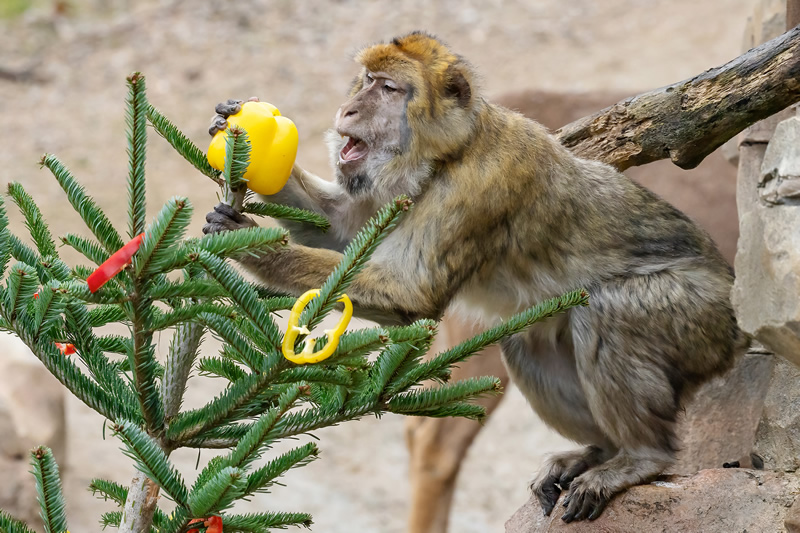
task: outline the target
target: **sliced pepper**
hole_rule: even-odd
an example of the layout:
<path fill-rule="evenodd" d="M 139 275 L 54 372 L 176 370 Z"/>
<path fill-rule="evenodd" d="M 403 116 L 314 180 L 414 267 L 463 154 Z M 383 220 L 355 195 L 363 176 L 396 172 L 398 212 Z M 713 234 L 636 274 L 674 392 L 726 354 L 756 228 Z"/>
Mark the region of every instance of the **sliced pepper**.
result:
<path fill-rule="evenodd" d="M 202 523 L 207 529 L 204 531 L 207 533 L 223 533 L 223 527 L 222 518 L 218 516 L 213 516 L 207 519 L 194 519 L 190 520 L 189 524 L 198 523 Z M 191 529 L 186 532 L 189 533 L 199 533 L 198 529 Z"/>
<path fill-rule="evenodd" d="M 144 233 L 138 235 L 113 254 L 94 271 L 87 279 L 90 292 L 94 293 L 107 282 L 119 273 L 130 263 L 133 256 L 138 250 L 144 235 Z"/>
<path fill-rule="evenodd" d="M 317 352 L 313 351 L 317 339 L 308 338 L 301 354 L 296 354 L 294 350 L 295 341 L 299 334 L 310 334 L 307 325 L 297 326 L 300 316 L 306 305 L 316 296 L 320 294 L 320 289 L 313 289 L 303 294 L 295 303 L 290 314 L 288 328 L 283 340 L 282 351 L 285 358 L 296 364 L 317 363 L 331 356 L 338 346 L 340 336 L 346 329 L 352 316 L 353 310 L 352 304 L 349 298 L 343 294 L 337 301 L 342 302 L 345 307 L 340 321 L 334 329 L 323 331 L 328 337 L 328 341 L 325 347 Z"/>
<path fill-rule="evenodd" d="M 62 355 L 71 355 L 77 352 L 74 345 L 70 343 L 63 343 L 55 342 L 56 347 L 61 351 Z"/>

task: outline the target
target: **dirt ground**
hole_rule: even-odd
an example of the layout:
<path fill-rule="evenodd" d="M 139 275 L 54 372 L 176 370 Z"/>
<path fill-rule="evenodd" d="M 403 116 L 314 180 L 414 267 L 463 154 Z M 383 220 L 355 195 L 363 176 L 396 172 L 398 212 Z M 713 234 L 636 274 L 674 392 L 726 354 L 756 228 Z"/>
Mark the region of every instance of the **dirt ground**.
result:
<path fill-rule="evenodd" d="M 13 4 L 33 4 L 24 14 L 0 20 L 0 69 L 31 73 L 32 79 L 14 82 L 0 76 L 0 182 L 20 181 L 36 199 L 57 234 L 86 231 L 66 207 L 63 192 L 37 163 L 43 152 L 56 153 L 76 174 L 120 228 L 125 227 L 123 203 L 127 166 L 124 126 L 125 76 L 136 69 L 147 75 L 148 98 L 203 148 L 208 144 L 206 128 L 216 102 L 229 98 L 257 95 L 274 104 L 295 121 L 302 135 L 298 163 L 317 173 L 329 176 L 322 138 L 355 72 L 351 57 L 360 46 L 415 29 L 425 29 L 443 38 L 470 60 L 482 75 L 484 92 L 489 98 L 527 88 L 565 91 L 622 90 L 634 93 L 683 79 L 738 56 L 745 19 L 752 10 L 753 0 L 572 0 L 472 0 L 467 2 L 414 0 L 388 3 L 375 1 L 247 0 L 224 2 L 153 0 L 75 0 L 64 2 L 15 0 Z M 402 532 L 407 510 L 406 458 L 401 417 L 387 416 L 380 420 L 366 420 L 316 432 L 323 453 L 318 461 L 285 477 L 286 486 L 251 502 L 246 509 L 301 510 L 314 513 L 316 532 Z M 505 520 L 526 500 L 526 482 L 545 454 L 572 446 L 545 428 L 513 388 L 474 445 L 460 477 L 451 530 L 463 533 L 501 531 Z M 68 402 L 69 456 L 62 458 L 72 531 L 96 531 L 99 514 L 110 506 L 94 499 L 85 489 L 89 479 L 100 476 L 128 482 L 132 470 L 113 439 L 102 440 L 102 419 L 75 400 Z M 202 216 L 216 201 L 216 185 L 197 173 L 154 134 L 148 151 L 149 213 L 154 215 L 164 200 L 173 195 L 187 195 L 196 207 L 194 233 L 199 235 Z M 185 477 L 193 479 L 196 453 L 174 454 Z M 8 16 L 12 0 L 0 0 L 0 16 Z M 12 341 L 3 340 L 1 352 L 19 351 Z M 208 391 L 193 387 L 193 401 L 204 398 Z"/>

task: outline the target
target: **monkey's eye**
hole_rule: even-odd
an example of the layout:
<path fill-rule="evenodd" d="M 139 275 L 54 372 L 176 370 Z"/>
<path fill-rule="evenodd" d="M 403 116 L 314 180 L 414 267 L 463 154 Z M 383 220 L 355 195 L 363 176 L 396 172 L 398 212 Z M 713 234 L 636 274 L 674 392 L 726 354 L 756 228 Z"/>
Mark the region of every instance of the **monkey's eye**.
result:
<path fill-rule="evenodd" d="M 398 87 L 393 84 L 393 82 L 386 80 L 383 86 L 383 89 L 387 92 L 392 93 L 397 91 Z"/>
<path fill-rule="evenodd" d="M 374 78 L 372 74 L 368 73 L 366 75 L 366 79 L 370 85 L 373 81 L 374 83 Z"/>

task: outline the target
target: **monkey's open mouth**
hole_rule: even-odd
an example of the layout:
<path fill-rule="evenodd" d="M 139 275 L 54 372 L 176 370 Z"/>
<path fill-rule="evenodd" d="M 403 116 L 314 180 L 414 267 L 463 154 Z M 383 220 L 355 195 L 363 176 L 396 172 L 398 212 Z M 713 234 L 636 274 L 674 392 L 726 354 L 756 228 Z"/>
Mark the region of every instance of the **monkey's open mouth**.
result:
<path fill-rule="evenodd" d="M 366 143 L 362 140 L 354 137 L 348 136 L 347 141 L 345 145 L 340 152 L 339 156 L 341 161 L 348 162 L 354 161 L 363 158 L 368 153 L 369 149 Z"/>

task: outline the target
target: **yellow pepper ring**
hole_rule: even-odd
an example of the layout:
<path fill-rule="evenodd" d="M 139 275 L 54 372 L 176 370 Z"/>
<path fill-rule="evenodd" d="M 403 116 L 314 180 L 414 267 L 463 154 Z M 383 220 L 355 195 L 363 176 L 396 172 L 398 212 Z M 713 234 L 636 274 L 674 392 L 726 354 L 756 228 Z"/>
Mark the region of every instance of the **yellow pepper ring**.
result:
<path fill-rule="evenodd" d="M 294 350 L 295 341 L 299 334 L 311 334 L 306 325 L 298 326 L 300 316 L 306 305 L 316 296 L 320 294 L 320 289 L 312 289 L 300 296 L 293 306 L 289 319 L 288 328 L 283 340 L 282 351 L 286 359 L 296 364 L 306 364 L 319 362 L 331 356 L 338 346 L 340 336 L 346 329 L 352 316 L 353 308 L 350 300 L 344 293 L 337 301 L 344 303 L 344 309 L 341 320 L 334 329 L 323 331 L 328 337 L 328 342 L 322 350 L 313 353 L 314 346 L 317 339 L 306 339 L 306 344 L 301 354 L 296 354 Z"/>

